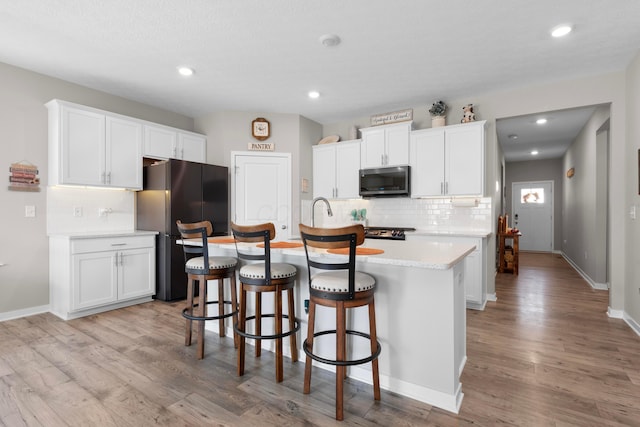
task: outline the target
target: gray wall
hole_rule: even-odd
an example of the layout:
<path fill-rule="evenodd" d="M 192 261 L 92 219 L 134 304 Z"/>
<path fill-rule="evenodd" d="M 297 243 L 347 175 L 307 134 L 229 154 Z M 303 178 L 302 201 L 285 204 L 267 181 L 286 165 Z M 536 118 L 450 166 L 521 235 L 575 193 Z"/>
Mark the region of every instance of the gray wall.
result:
<path fill-rule="evenodd" d="M 0 167 L 7 183 L 10 164 L 14 162 L 27 161 L 38 166 L 41 183 L 41 192 L 27 192 L 9 191 L 6 184 L 0 186 L 0 220 L 3 243 L 0 247 L 0 263 L 7 264 L 0 268 L 0 319 L 3 313 L 14 312 L 41 307 L 45 310 L 49 300 L 48 273 L 48 241 L 46 233 L 46 190 L 48 171 L 47 156 L 47 110 L 43 105 L 53 97 L 192 131 L 193 120 L 187 117 L 127 100 L 56 79 L 0 63 Z M 25 205 L 36 206 L 36 218 L 24 218 Z"/>
<path fill-rule="evenodd" d="M 562 205 L 563 183 L 563 162 L 561 158 L 549 159 L 532 161 L 508 162 L 505 165 L 505 187 L 506 198 L 504 210 L 512 219 L 512 183 L 516 182 L 537 181 L 553 181 L 553 185 L 554 195 L 553 200 L 554 214 L 554 220 L 553 251 L 561 251 L 562 233 Z M 510 219 L 510 225 L 514 221 Z"/>
<path fill-rule="evenodd" d="M 275 144 L 275 152 L 291 153 L 292 168 L 291 183 L 292 181 L 291 235 L 297 235 L 298 225 L 301 219 L 300 212 L 301 200 L 308 198 L 313 193 L 301 193 L 301 181 L 303 177 L 311 180 L 311 146 L 321 138 L 321 125 L 315 122 L 296 114 L 284 114 L 257 112 L 217 112 L 195 119 L 195 130 L 207 135 L 207 159 L 208 163 L 230 166 L 231 160 L 231 151 L 247 151 L 248 143 L 256 142 L 251 133 L 251 122 L 258 117 L 262 117 L 270 121 L 271 135 L 267 142 Z"/>
<path fill-rule="evenodd" d="M 597 263 L 597 254 L 602 254 L 605 243 L 598 238 L 597 229 L 598 200 L 597 195 L 597 153 L 596 136 L 597 132 L 608 119 L 610 115 L 608 106 L 600 106 L 594 113 L 564 156 L 563 169 L 575 168 L 575 173 L 572 178 L 565 180 L 563 204 L 563 218 L 562 251 L 566 256 L 594 281 L 598 277 L 596 269 Z"/>

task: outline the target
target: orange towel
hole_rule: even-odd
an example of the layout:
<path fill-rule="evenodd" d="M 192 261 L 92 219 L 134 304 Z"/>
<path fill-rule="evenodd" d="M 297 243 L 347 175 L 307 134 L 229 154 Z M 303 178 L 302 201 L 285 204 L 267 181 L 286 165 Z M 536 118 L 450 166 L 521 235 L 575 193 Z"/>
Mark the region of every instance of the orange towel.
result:
<path fill-rule="evenodd" d="M 356 247 L 356 255 L 371 255 L 380 254 L 384 253 L 384 250 L 372 248 L 360 247 Z M 338 248 L 336 249 L 328 249 L 327 252 L 334 254 L 340 254 L 349 255 L 349 248 Z"/>
<path fill-rule="evenodd" d="M 270 244 L 270 248 L 293 248 L 302 247 L 303 245 L 302 243 L 294 242 L 289 242 L 282 241 L 278 242 L 271 242 Z M 257 247 L 264 248 L 264 244 L 262 242 L 261 244 L 257 244 Z"/>
<path fill-rule="evenodd" d="M 212 238 L 208 238 L 208 242 L 211 243 L 234 243 L 235 241 L 236 240 L 232 237 L 210 237 Z"/>

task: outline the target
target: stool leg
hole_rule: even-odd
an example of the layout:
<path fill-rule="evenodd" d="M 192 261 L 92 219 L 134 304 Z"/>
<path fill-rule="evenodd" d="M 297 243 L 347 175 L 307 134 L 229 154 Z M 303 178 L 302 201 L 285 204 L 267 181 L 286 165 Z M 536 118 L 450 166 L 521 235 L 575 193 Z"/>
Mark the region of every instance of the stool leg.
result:
<path fill-rule="evenodd" d="M 238 330 L 244 332 L 246 331 L 246 290 L 241 282 L 240 305 L 240 310 L 238 324 Z M 239 346 L 237 354 L 237 370 L 238 376 L 242 376 L 244 374 L 245 358 L 245 346 L 246 338 L 243 336 L 239 336 Z"/>
<path fill-rule="evenodd" d="M 235 272 L 230 279 L 230 289 L 233 313 L 232 320 L 234 326 L 238 324 L 238 309 L 237 298 L 236 281 Z M 235 331 L 234 327 L 234 346 L 237 350 L 239 343 L 239 335 Z"/>
<path fill-rule="evenodd" d="M 371 347 L 372 355 L 377 349 L 377 334 L 376 330 L 375 309 L 374 299 L 372 297 L 369 307 L 369 323 L 371 342 Z M 379 401 L 381 399 L 380 392 L 379 372 L 378 365 L 378 358 L 375 358 L 372 362 L 372 369 L 374 392 L 374 399 Z"/>
<path fill-rule="evenodd" d="M 207 313 L 206 306 L 206 294 L 207 282 L 203 276 L 199 280 L 199 312 L 201 317 L 206 317 Z M 205 324 L 205 320 L 199 320 L 198 323 L 198 329 L 197 336 L 198 342 L 197 355 L 197 359 L 203 359 L 204 355 L 204 346 Z"/>
<path fill-rule="evenodd" d="M 261 335 L 261 320 L 262 308 L 261 310 L 262 302 L 262 292 L 255 292 L 255 335 Z M 256 338 L 255 343 L 255 357 L 261 357 L 261 340 Z"/>
<path fill-rule="evenodd" d="M 224 313 L 224 278 L 219 278 L 218 281 L 218 315 L 223 317 Z M 223 318 L 218 320 L 219 326 L 219 337 L 226 337 L 225 330 L 225 323 Z"/>
<path fill-rule="evenodd" d="M 282 334 L 283 326 L 282 315 L 283 317 L 282 302 L 282 289 L 278 286 L 275 293 L 275 319 L 275 331 L 276 335 Z M 276 382 L 283 382 L 283 338 L 276 338 Z"/>
<path fill-rule="evenodd" d="M 189 274 L 188 278 L 187 289 L 187 309 L 186 313 L 193 316 L 193 279 Z M 185 335 L 185 346 L 190 346 L 192 339 L 192 320 L 188 319 L 184 319 L 186 320 Z"/>
<path fill-rule="evenodd" d="M 295 314 L 294 297 L 294 293 L 291 287 L 288 291 L 288 306 L 289 326 L 289 330 L 292 331 L 295 327 Z M 289 336 L 290 344 L 291 358 L 293 362 L 298 362 L 297 340 L 296 333 Z"/>
<path fill-rule="evenodd" d="M 313 299 L 310 299 L 309 307 L 308 326 L 307 340 L 308 350 L 312 352 L 313 350 L 314 329 L 316 305 Z M 305 364 L 304 386 L 303 393 L 308 395 L 310 392 L 310 387 L 312 368 L 312 360 L 307 354 Z"/>
<path fill-rule="evenodd" d="M 346 316 L 344 302 L 340 301 L 336 303 L 336 346 L 337 350 L 336 353 L 338 362 L 346 360 Z M 343 420 L 343 394 L 344 390 L 345 366 L 338 365 L 336 371 L 336 420 Z"/>

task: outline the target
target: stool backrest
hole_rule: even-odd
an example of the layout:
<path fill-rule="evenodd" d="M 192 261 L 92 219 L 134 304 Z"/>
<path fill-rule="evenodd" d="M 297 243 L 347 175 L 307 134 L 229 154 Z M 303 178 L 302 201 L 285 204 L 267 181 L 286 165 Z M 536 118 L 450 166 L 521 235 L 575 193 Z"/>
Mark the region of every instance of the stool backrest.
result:
<path fill-rule="evenodd" d="M 356 247 L 360 245 L 364 242 L 364 228 L 361 224 L 338 228 L 322 228 L 310 227 L 300 223 L 299 227 L 306 254 L 307 261 L 309 282 L 311 282 L 311 269 L 332 270 L 348 270 L 348 295 L 349 299 L 353 299 L 355 295 L 355 273 Z M 349 248 L 349 257 L 347 262 L 332 262 L 334 263 L 321 262 L 309 256 L 309 247 L 324 249 Z M 317 293 L 310 287 L 310 293 Z"/>
<path fill-rule="evenodd" d="M 177 220 L 176 223 L 179 231 L 183 239 L 201 239 L 201 246 L 182 245 L 185 259 L 185 264 L 189 259 L 200 256 L 204 258 L 204 271 L 208 273 L 209 267 L 208 237 L 214 231 L 210 221 L 204 221 L 193 223 L 182 223 L 181 220 Z"/>
<path fill-rule="evenodd" d="M 271 269 L 270 246 L 270 241 L 275 237 L 276 231 L 273 223 L 267 223 L 251 225 L 238 225 L 231 221 L 231 229 L 235 240 L 237 257 L 241 259 L 253 261 L 264 261 L 265 267 L 265 279 L 268 286 L 271 282 Z M 257 253 L 252 247 L 251 250 L 238 246 L 238 242 L 251 243 L 262 243 L 264 246 L 264 250 Z"/>

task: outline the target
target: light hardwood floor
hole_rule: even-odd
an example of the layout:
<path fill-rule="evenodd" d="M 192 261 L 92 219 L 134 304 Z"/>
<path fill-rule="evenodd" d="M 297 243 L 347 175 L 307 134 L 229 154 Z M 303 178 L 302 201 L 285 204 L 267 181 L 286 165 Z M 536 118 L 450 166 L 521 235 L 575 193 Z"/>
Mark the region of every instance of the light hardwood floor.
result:
<path fill-rule="evenodd" d="M 349 380 L 345 387 L 345 422 L 334 421 L 334 375 L 315 369 L 311 395 L 302 395 L 304 364 L 285 361 L 285 382 L 275 384 L 273 355 L 266 351 L 259 360 L 248 356 L 245 377 L 236 377 L 233 341 L 208 332 L 204 360 L 195 360 L 195 346 L 183 347 L 182 303 L 154 302 L 66 322 L 45 314 L 0 323 L 0 426 L 141 426 L 164 425 L 191 426 L 210 425 L 265 426 L 301 425 L 391 426 L 640 426 L 640 339 L 623 321 L 606 317 L 608 292 L 592 290 L 559 255 L 522 253 L 520 275 L 499 274 L 496 281 L 498 301 L 487 305 L 485 312 L 468 310 L 468 361 L 461 379 L 465 396 L 458 415 L 383 391 L 381 402 L 373 402 L 371 386 Z"/>

